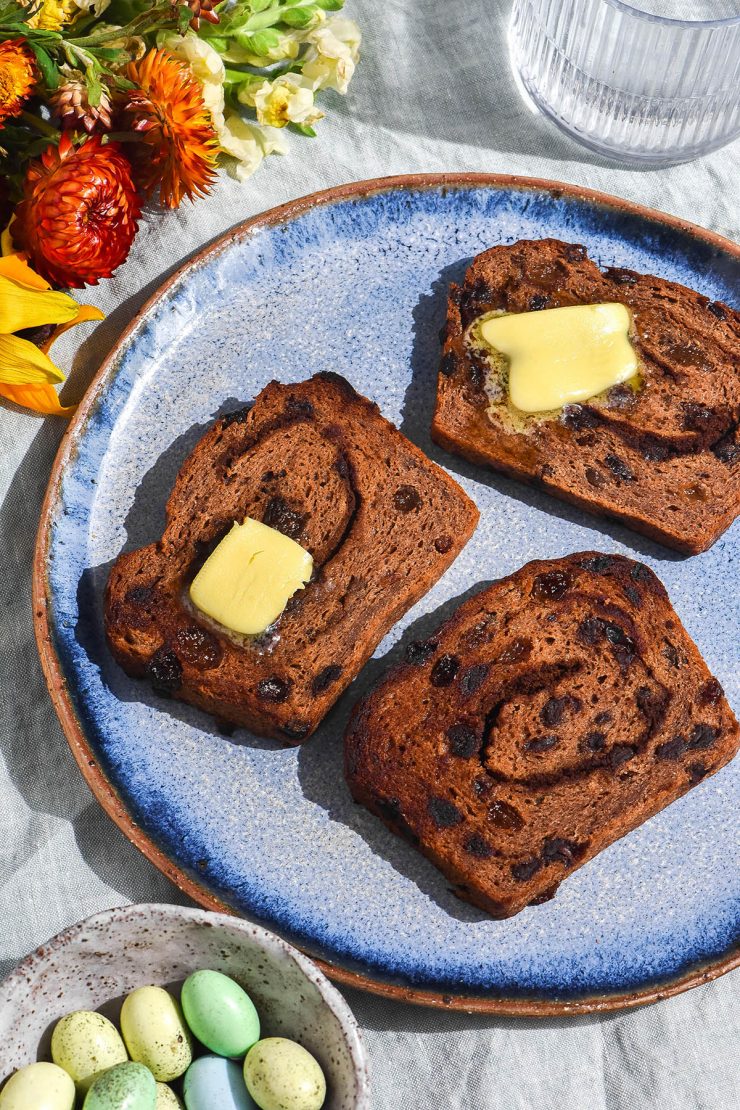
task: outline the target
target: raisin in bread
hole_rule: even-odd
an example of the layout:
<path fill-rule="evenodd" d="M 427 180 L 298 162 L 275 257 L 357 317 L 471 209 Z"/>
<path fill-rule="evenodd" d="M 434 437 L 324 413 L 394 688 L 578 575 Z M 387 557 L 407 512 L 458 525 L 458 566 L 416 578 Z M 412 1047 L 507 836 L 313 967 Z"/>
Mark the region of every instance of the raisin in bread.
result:
<path fill-rule="evenodd" d="M 649 568 L 626 558 L 587 552 L 556 560 L 532 562 L 469 599 L 427 642 L 411 644 L 405 657 L 355 709 L 345 737 L 346 775 L 352 794 L 396 832 L 409 838 L 452 882 L 456 893 L 498 917 L 506 917 L 552 896 L 563 879 L 611 843 L 639 825 L 731 759 L 738 747 L 738 725 L 717 683 L 672 608 L 664 587 Z"/>
<path fill-rule="evenodd" d="M 479 512 L 458 485 L 380 415 L 379 409 L 336 374 L 323 373 L 297 385 L 268 384 L 251 407 L 218 420 L 185 461 L 168 501 L 165 533 L 157 543 L 119 556 L 111 570 L 105 600 L 105 629 L 114 656 L 130 675 L 148 679 L 156 691 L 185 700 L 228 722 L 296 744 L 310 735 L 392 625 L 429 589 L 458 554 L 475 528 Z M 314 575 L 308 586 L 294 596 L 275 625 L 259 638 L 241 637 L 211 623 L 189 603 L 188 587 L 199 567 L 232 525 L 250 515 L 306 546 L 314 560 Z"/>
<path fill-rule="evenodd" d="M 623 269 L 599 270 L 581 246 L 543 239 L 496 247 L 474 258 L 461 287 L 451 285 L 432 435 L 440 445 L 474 462 L 490 465 L 512 477 L 538 483 L 553 494 L 579 506 L 615 519 L 682 552 L 697 553 L 709 547 L 740 512 L 740 313 L 675 283 Z M 623 384 L 585 403 L 567 405 L 554 418 L 528 417 L 514 413 L 469 331 L 474 319 L 493 310 L 515 313 L 572 305 L 616 301 L 623 303 L 633 312 L 633 341 L 640 363 L 641 388 L 636 392 Z"/>

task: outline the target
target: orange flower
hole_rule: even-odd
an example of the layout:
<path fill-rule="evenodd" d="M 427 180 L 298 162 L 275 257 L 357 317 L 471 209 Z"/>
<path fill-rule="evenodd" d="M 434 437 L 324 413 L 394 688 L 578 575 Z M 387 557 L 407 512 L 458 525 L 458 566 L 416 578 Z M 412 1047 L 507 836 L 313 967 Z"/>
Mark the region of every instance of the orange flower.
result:
<path fill-rule="evenodd" d="M 18 38 L 0 42 L 0 127 L 7 118 L 18 115 L 22 108 L 22 104 L 29 96 L 35 83 L 34 57 L 22 38 Z"/>
<path fill-rule="evenodd" d="M 35 269 L 53 284 L 62 287 L 78 288 L 107 277 L 125 260 L 136 232 L 140 208 L 129 164 L 117 143 L 104 141 L 95 134 L 76 147 L 66 131 L 57 146 L 53 144 L 46 148 L 40 159 L 29 166 L 24 183 L 24 199 L 17 207 L 11 230 L 14 239 L 29 256 Z"/>
<path fill-rule="evenodd" d="M 138 87 L 129 93 L 123 110 L 124 126 L 138 133 L 143 141 L 132 145 L 131 155 L 137 181 L 146 193 L 151 193 L 158 183 L 161 203 L 172 208 L 178 207 L 184 195 L 192 200 L 208 193 L 216 175 L 215 166 L 219 145 L 212 119 L 204 103 L 200 85 L 186 64 L 158 49 L 149 51 L 144 58 L 128 65 L 125 76 Z"/>

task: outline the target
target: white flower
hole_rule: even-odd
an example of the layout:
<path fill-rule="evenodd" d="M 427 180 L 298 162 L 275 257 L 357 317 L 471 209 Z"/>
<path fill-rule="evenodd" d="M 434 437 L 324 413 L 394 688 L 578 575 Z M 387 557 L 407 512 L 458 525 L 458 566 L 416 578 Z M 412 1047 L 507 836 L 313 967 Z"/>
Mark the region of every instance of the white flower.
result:
<path fill-rule="evenodd" d="M 285 148 L 274 132 L 244 120 L 235 111 L 226 116 L 223 127 L 219 133 L 219 139 L 223 151 L 237 160 L 232 173 L 242 182 L 257 169 L 265 156 L 274 153 L 285 153 Z"/>
<path fill-rule="evenodd" d="M 282 75 L 271 82 L 267 80 L 243 85 L 238 95 L 240 102 L 256 108 L 258 123 L 276 127 L 283 127 L 289 122 L 309 126 L 324 115 L 315 107 L 312 85 L 291 73 Z"/>
<path fill-rule="evenodd" d="M 322 23 L 307 34 L 305 41 L 310 45 L 304 56 L 303 75 L 311 84 L 314 90 L 332 88 L 342 94 L 346 93 L 358 61 L 361 36 L 359 28 L 354 21 L 341 17 L 335 17 Z"/>
<path fill-rule="evenodd" d="M 98 17 L 107 9 L 110 4 L 111 0 L 74 0 L 75 5 L 79 10 L 91 13 Z"/>
<path fill-rule="evenodd" d="M 189 31 L 184 35 L 167 34 L 158 37 L 158 45 L 178 59 L 187 63 L 195 77 L 201 85 L 204 102 L 212 117 L 214 125 L 219 135 L 224 121 L 224 95 L 225 67 L 222 58 L 207 41 L 198 37 L 194 32 Z"/>

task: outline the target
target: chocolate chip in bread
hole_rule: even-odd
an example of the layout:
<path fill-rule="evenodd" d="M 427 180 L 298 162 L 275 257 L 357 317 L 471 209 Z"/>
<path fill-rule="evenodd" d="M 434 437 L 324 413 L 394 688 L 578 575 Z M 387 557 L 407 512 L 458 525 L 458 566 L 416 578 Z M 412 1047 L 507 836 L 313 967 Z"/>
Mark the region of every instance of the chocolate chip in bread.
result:
<path fill-rule="evenodd" d="M 393 668 L 355 709 L 345 737 L 345 773 L 353 796 L 427 856 L 452 883 L 457 894 L 500 918 L 552 897 L 560 883 L 576 869 L 727 763 L 738 748 L 738 725 L 722 692 L 673 610 L 663 585 L 646 565 L 620 556 L 588 552 L 553 560 L 532 562 L 472 597 L 423 643 L 409 645 L 405 662 Z"/>
<path fill-rule="evenodd" d="M 478 510 L 457 484 L 382 417 L 376 405 L 360 395 L 338 374 L 324 373 L 296 385 L 268 384 L 251 407 L 218 420 L 184 462 L 168 502 L 166 530 L 158 542 L 118 557 L 110 573 L 105 602 L 105 630 L 114 657 L 131 676 L 148 679 L 156 692 L 182 699 L 229 723 L 296 744 L 310 735 L 392 625 L 432 586 L 465 545 L 477 522 Z M 233 524 L 252 516 L 308 548 L 314 560 L 314 575 L 307 587 L 295 594 L 276 623 L 259 637 L 240 637 L 204 618 L 189 601 L 187 588 L 203 562 Z"/>
<path fill-rule="evenodd" d="M 451 286 L 432 434 L 436 443 L 476 463 L 490 465 L 510 476 L 539 484 L 552 494 L 588 510 L 614 518 L 679 551 L 695 554 L 706 549 L 730 526 L 740 510 L 740 313 L 678 284 L 625 269 L 598 269 L 581 246 L 549 239 L 496 247 L 474 258 L 461 287 Z M 471 340 L 471 326 L 486 313 L 533 313 L 558 307 L 611 302 L 625 304 L 632 314 L 632 339 L 640 364 L 638 389 L 621 384 L 594 398 L 534 418 L 513 413 L 508 397 L 495 381 L 489 361 Z"/>

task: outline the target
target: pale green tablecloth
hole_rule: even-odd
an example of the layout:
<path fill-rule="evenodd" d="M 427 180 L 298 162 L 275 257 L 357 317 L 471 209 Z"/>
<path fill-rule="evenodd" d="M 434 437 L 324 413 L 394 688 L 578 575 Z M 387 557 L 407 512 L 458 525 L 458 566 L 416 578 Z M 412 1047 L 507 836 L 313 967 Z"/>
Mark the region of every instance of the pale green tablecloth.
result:
<path fill-rule="evenodd" d="M 62 341 L 56 350 L 64 366 L 74 357 L 73 385 L 80 391 L 131 316 L 174 266 L 235 222 L 291 198 L 341 182 L 403 172 L 477 170 L 538 176 L 585 184 L 683 216 L 731 237 L 738 232 L 738 143 L 689 166 L 638 172 L 601 162 L 525 109 L 514 88 L 505 48 L 505 0 L 349 0 L 348 8 L 365 30 L 364 57 L 346 101 L 335 96 L 317 141 L 292 137 L 289 157 L 269 159 L 246 186 L 224 179 L 210 200 L 147 218 L 128 260 L 115 277 L 85 295 L 108 313 L 105 322 Z M 349 991 L 345 993 L 367 1034 L 374 1076 L 374 1107 L 378 1110 L 500 1108 L 504 1110 L 728 1110 L 740 1106 L 737 1066 L 740 978 L 733 976 L 634 1014 L 567 1020 L 512 1020 L 461 1016 L 407 1007 Z M 0 709 L 0 975 L 42 940 L 78 919 L 124 901 L 181 901 L 178 892 L 125 840 L 93 800 L 70 755 L 44 686 L 32 633 L 30 591 L 31 557 L 40 504 L 63 425 L 59 419 L 44 420 L 0 410 L 0 607 L 3 694 Z"/>

